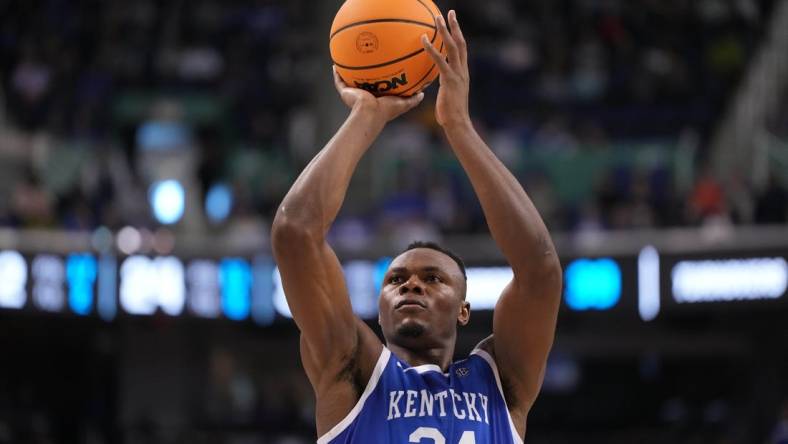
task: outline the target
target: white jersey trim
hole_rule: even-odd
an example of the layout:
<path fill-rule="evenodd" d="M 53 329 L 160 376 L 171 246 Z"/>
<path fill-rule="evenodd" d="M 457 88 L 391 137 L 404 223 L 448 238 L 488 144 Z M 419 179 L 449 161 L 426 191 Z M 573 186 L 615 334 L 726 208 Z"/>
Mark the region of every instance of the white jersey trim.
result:
<path fill-rule="evenodd" d="M 425 373 L 429 371 L 434 371 L 446 375 L 438 365 L 432 364 L 423 364 L 423 365 L 412 367 L 405 367 L 399 366 L 405 371 L 414 371 L 421 374 Z"/>
<path fill-rule="evenodd" d="M 509 423 L 513 440 L 515 444 L 523 444 L 523 441 L 518 432 L 511 417 L 503 390 L 497 366 L 492 356 L 484 350 L 476 348 L 470 353 L 473 355 L 478 355 L 486 361 L 492 370 L 494 374 L 497 386 L 505 405 L 507 418 Z"/>
<path fill-rule="evenodd" d="M 353 422 L 362 410 L 367 399 L 375 389 L 390 358 L 391 353 L 389 349 L 384 346 L 375 366 L 372 374 L 361 396 L 351 411 L 337 424 L 317 440 L 317 444 L 326 444 L 339 435 Z"/>

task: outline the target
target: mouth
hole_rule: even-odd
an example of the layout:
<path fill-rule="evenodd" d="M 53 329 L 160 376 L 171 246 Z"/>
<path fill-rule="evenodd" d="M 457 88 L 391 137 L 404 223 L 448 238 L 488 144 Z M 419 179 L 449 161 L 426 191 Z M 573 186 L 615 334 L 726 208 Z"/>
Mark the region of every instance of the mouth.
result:
<path fill-rule="evenodd" d="M 415 307 L 426 308 L 426 305 L 422 302 L 417 300 L 411 299 L 406 299 L 399 302 L 394 306 L 395 310 L 405 307 Z"/>

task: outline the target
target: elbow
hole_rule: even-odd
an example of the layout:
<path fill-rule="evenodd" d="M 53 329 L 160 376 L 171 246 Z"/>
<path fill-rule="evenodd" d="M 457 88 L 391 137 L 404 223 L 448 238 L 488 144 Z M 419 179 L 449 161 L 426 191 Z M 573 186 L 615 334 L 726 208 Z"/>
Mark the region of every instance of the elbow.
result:
<path fill-rule="evenodd" d="M 563 277 L 563 270 L 559 259 L 555 253 L 544 256 L 531 264 L 529 274 L 535 278 L 554 283 L 561 284 Z"/>
<path fill-rule="evenodd" d="M 542 274 L 542 279 L 544 279 L 548 288 L 553 290 L 550 292 L 554 299 L 560 302 L 563 284 L 563 269 L 557 255 L 553 254 L 550 260 L 547 260 L 541 272 Z"/>
<path fill-rule="evenodd" d="M 547 236 L 540 238 L 538 253 L 530 262 L 532 270 L 536 277 L 546 282 L 550 285 L 559 289 L 559 293 L 563 280 L 563 271 L 559 257 L 551 239 Z"/>
<path fill-rule="evenodd" d="M 559 298 L 563 284 L 563 270 L 559 259 L 555 253 L 543 256 L 536 260 L 530 260 L 518 267 L 513 267 L 516 280 L 526 285 L 533 286 L 536 282 L 542 288 L 556 290 L 544 292 L 547 294 L 556 294 Z"/>
<path fill-rule="evenodd" d="M 559 258 L 554 254 L 548 259 L 546 259 L 541 271 L 543 278 L 556 288 L 560 298 L 561 289 L 563 285 L 563 270 Z"/>
<path fill-rule="evenodd" d="M 312 223 L 300 217 L 293 217 L 284 214 L 280 207 L 274 219 L 271 230 L 271 245 L 274 256 L 280 256 L 282 253 L 295 247 L 322 242 L 324 236 L 321 230 Z"/>

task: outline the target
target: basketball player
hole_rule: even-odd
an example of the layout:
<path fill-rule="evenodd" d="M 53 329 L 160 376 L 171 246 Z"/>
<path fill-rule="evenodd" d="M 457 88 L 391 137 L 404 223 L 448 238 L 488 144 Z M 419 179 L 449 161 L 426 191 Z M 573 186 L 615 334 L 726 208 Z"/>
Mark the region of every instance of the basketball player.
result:
<path fill-rule="evenodd" d="M 340 263 L 325 237 L 340 208 L 356 165 L 387 122 L 416 106 L 423 98 L 422 93 L 409 98 L 386 97 L 376 98 L 364 90 L 347 87 L 335 73 L 336 89 L 351 111 L 342 127 L 300 175 L 280 206 L 272 230 L 273 251 L 281 273 L 285 293 L 301 336 L 300 345 L 303 365 L 316 394 L 316 425 L 320 443 L 417 443 L 428 444 L 521 443 L 526 431 L 526 418 L 538 394 L 554 335 L 562 281 L 560 263 L 542 219 L 520 185 L 474 130 L 468 112 L 469 79 L 466 46 L 454 11 L 448 13 L 451 34 L 442 18 L 437 21 L 449 54 L 446 59 L 424 38 L 422 42 L 440 70 L 440 84 L 435 115 L 480 200 L 493 238 L 514 270 L 514 277 L 502 293 L 494 311 L 493 334 L 481 342 L 467 359 L 452 363 L 458 327 L 468 324 L 471 306 L 465 301 L 466 279 L 463 261 L 434 243 L 417 243 L 394 259 L 385 275 L 379 302 L 379 321 L 385 340 L 384 345 L 367 325 L 353 314 Z"/>

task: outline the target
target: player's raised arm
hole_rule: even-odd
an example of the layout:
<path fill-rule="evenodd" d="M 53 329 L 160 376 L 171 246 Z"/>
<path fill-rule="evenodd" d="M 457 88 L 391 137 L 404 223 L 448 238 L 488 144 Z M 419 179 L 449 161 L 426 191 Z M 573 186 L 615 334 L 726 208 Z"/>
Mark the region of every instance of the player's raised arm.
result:
<path fill-rule="evenodd" d="M 442 57 L 428 41 L 422 39 L 426 49 L 440 69 L 440 87 L 436 108 L 437 120 L 442 126 L 452 148 L 468 175 L 479 198 L 492 236 L 514 271 L 514 278 L 499 299 L 494 315 L 493 338 L 495 359 L 502 377 L 510 388 L 507 394 L 510 409 L 526 414 L 540 388 L 546 361 L 554 336 L 562 282 L 560 264 L 548 232 L 537 210 L 519 183 L 482 140 L 472 125 L 468 110 L 469 75 L 466 45 L 454 12 L 448 14 L 451 34 L 442 18 L 438 20 L 438 27 L 447 46 L 448 58 Z"/>
<path fill-rule="evenodd" d="M 345 104 L 351 108 L 350 115 L 335 135 L 307 166 L 292 186 L 278 209 L 272 228 L 272 244 L 274 256 L 280 270 L 285 294 L 295 321 L 302 334 L 302 350 L 309 356 L 302 356 L 307 367 L 310 362 L 318 363 L 317 370 L 306 368 L 313 385 L 319 386 L 323 371 L 333 372 L 347 360 L 352 359 L 358 344 L 358 322 L 352 311 L 340 263 L 326 240 L 326 235 L 342 204 L 352 175 L 360 159 L 378 135 L 387 122 L 418 104 L 423 96 L 419 95 L 406 99 L 389 97 L 377 99 L 369 93 L 359 89 L 347 87 L 335 72 L 335 86 Z"/>

